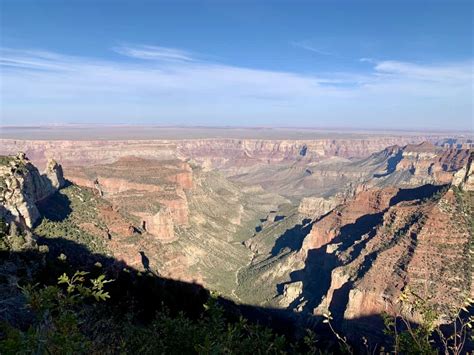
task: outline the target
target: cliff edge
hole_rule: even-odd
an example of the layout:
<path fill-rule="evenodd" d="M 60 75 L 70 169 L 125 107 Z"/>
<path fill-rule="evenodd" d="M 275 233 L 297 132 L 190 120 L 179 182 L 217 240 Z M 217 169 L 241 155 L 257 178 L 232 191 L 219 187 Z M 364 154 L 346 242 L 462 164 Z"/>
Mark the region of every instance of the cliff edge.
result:
<path fill-rule="evenodd" d="M 38 221 L 40 214 L 36 205 L 40 201 L 52 195 L 59 189 L 65 185 L 62 168 L 57 162 L 51 159 L 48 162 L 45 171 L 41 174 L 35 166 L 31 164 L 25 154 L 20 152 L 15 156 L 4 156 L 0 157 L 0 218 L 4 219 L 7 223 L 15 222 L 23 227 L 30 228 Z"/>

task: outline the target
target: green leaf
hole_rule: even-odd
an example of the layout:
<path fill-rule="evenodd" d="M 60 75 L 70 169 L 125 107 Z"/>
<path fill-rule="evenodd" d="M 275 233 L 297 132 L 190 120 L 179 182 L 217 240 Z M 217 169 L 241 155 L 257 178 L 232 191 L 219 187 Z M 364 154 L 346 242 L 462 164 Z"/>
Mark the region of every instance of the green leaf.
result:
<path fill-rule="evenodd" d="M 64 272 L 58 279 L 58 284 L 69 283 L 69 278 Z"/>

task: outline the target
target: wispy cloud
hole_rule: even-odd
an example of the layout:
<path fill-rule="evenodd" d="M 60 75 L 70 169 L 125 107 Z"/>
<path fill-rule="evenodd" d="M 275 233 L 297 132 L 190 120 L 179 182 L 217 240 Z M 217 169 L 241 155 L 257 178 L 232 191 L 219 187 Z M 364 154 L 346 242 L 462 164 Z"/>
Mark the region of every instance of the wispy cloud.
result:
<path fill-rule="evenodd" d="M 64 64 L 66 62 L 74 60 L 74 58 L 69 58 L 63 55 L 60 55 L 56 53 L 46 51 L 32 50 L 18 50 L 6 48 L 0 48 L 0 65 L 3 67 L 8 67 L 43 70 L 65 70 L 69 66 Z"/>
<path fill-rule="evenodd" d="M 430 66 L 397 61 L 381 61 L 376 63 L 374 70 L 380 73 L 382 73 L 407 77 L 412 78 L 430 80 L 430 81 L 445 82 L 447 81 L 452 82 L 468 82 L 472 80 L 473 62 L 461 63 L 448 63 L 441 65 L 428 65 Z"/>
<path fill-rule="evenodd" d="M 170 48 L 166 47 L 145 45 L 141 45 L 137 46 L 122 46 L 114 47 L 113 50 L 120 54 L 131 57 L 146 60 L 155 60 L 178 61 L 194 61 L 193 55 L 190 52 L 174 48 Z"/>
<path fill-rule="evenodd" d="M 375 59 L 367 57 L 361 57 L 363 58 L 359 58 L 360 63 L 361 62 L 372 63 L 377 63 L 377 61 Z"/>
<path fill-rule="evenodd" d="M 317 75 L 307 75 L 291 72 L 254 69 L 205 61 L 195 61 L 190 53 L 180 50 L 158 50 L 147 52 L 142 48 L 162 48 L 146 46 L 123 47 L 118 53 L 132 57 L 129 61 L 68 56 L 48 51 L 1 49 L 0 54 L 0 94 L 2 123 L 13 123 L 20 119 L 29 122 L 93 119 L 103 122 L 129 122 L 133 121 L 161 123 L 229 124 L 332 125 L 358 120 L 368 125 L 381 127 L 442 126 L 465 128 L 471 126 L 472 112 L 472 61 L 459 63 L 439 63 L 433 66 L 395 61 L 372 61 L 370 72 L 321 73 Z"/>
<path fill-rule="evenodd" d="M 334 53 L 323 49 L 308 43 L 308 42 L 303 41 L 299 42 L 295 41 L 290 43 L 292 44 L 292 45 L 317 54 L 325 56 L 336 56 L 338 55 Z"/>

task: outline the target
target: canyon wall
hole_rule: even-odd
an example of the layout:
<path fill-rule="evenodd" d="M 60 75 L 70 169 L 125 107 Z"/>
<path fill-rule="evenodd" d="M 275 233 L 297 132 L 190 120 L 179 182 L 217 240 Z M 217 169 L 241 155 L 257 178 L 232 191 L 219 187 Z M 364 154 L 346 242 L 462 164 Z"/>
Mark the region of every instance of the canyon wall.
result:
<path fill-rule="evenodd" d="M 448 138 L 442 135 L 406 135 L 375 134 L 371 137 L 360 138 L 355 134 L 354 137 L 331 139 L 297 140 L 245 139 L 218 138 L 212 139 L 151 140 L 40 140 L 0 139 L 0 154 L 14 154 L 19 151 L 25 152 L 36 165 L 44 167 L 50 157 L 60 161 L 63 166 L 74 165 L 83 165 L 111 163 L 124 156 L 132 156 L 150 159 L 158 159 L 163 160 L 176 158 L 187 159 L 191 158 L 203 163 L 216 167 L 228 164 L 241 165 L 251 164 L 255 162 L 273 162 L 298 159 L 319 160 L 334 156 L 349 158 L 361 158 L 395 144 L 401 145 L 420 143 L 424 141 L 443 144 Z"/>

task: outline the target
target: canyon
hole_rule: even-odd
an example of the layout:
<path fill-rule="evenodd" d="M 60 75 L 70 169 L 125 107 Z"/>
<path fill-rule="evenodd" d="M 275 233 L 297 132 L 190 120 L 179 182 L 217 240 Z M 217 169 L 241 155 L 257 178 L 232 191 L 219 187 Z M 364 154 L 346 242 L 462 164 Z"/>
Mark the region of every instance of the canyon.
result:
<path fill-rule="evenodd" d="M 130 267 L 178 280 L 198 283 L 239 303 L 287 311 L 302 322 L 320 322 L 324 313 L 331 312 L 343 327 L 370 329 L 373 315 L 397 312 L 397 300 L 407 287 L 429 299 L 439 312 L 441 323 L 453 306 L 460 306 L 466 298 L 474 296 L 472 242 L 474 187 L 472 138 L 438 134 L 362 135 L 355 134 L 332 138 L 298 139 L 215 138 L 143 140 L 23 140 L 10 138 L 1 140 L 0 153 L 5 156 L 0 172 L 5 187 L 2 199 L 3 212 L 40 238 L 53 238 L 61 234 L 85 244 L 93 250 L 114 257 Z M 41 175 L 33 165 L 46 169 Z M 77 231 L 69 234 L 61 232 L 69 228 Z M 27 168 L 18 176 L 19 166 Z M 420 318 L 415 312 L 411 320 Z"/>

